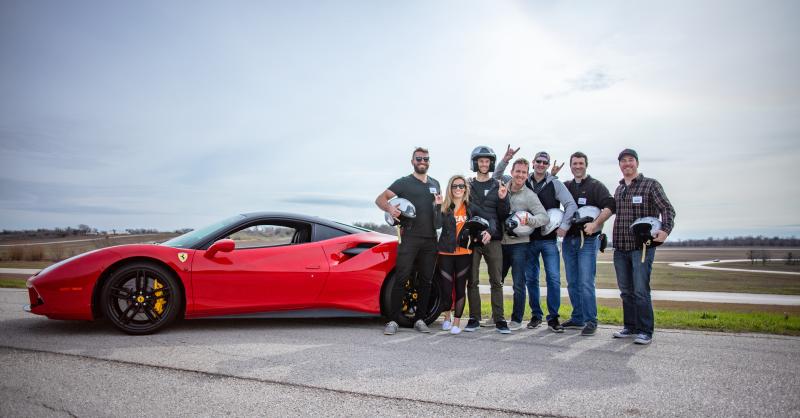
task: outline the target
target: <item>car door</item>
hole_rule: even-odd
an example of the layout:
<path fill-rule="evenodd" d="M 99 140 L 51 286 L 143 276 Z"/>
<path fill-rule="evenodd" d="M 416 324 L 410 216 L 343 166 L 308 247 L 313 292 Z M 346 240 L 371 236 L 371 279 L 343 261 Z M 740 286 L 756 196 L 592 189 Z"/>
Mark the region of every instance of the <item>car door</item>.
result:
<path fill-rule="evenodd" d="M 321 246 L 315 242 L 310 242 L 310 224 L 281 221 L 262 221 L 234 231 L 226 237 L 236 241 L 236 247 L 232 252 L 211 254 L 206 250 L 198 250 L 192 265 L 192 282 L 195 290 L 194 301 L 197 313 L 204 315 L 225 315 L 254 313 L 278 310 L 298 309 L 308 307 L 316 300 L 327 278 L 329 267 Z"/>

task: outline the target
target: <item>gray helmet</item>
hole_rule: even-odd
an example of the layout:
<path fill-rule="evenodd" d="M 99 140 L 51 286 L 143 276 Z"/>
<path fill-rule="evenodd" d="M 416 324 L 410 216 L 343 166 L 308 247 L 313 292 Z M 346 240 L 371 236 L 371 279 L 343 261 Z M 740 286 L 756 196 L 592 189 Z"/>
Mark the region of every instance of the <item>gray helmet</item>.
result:
<path fill-rule="evenodd" d="M 516 236 L 520 237 L 529 236 L 535 230 L 522 220 L 527 217 L 534 217 L 531 213 L 524 211 L 518 211 L 513 213 L 506 219 L 505 224 L 506 230 L 509 236 Z"/>
<path fill-rule="evenodd" d="M 654 232 L 661 230 L 662 224 L 660 220 L 654 217 L 643 217 L 635 220 L 630 227 L 635 236 L 635 241 L 637 246 L 657 247 L 663 243 L 654 241 L 652 240 Z"/>
<path fill-rule="evenodd" d="M 401 212 L 400 218 L 400 222 L 396 219 L 391 216 L 388 212 L 385 212 L 385 219 L 387 223 L 391 226 L 401 224 L 405 221 L 416 218 L 416 208 L 411 202 L 406 199 L 398 197 L 394 197 L 387 202 L 393 206 L 399 205 L 398 208 Z"/>
<path fill-rule="evenodd" d="M 601 211 L 598 207 L 592 206 L 582 206 L 575 211 L 573 215 L 573 225 L 581 225 L 590 222 L 594 221 L 599 215 Z"/>
<path fill-rule="evenodd" d="M 545 225 L 541 227 L 541 234 L 544 236 L 549 234 L 557 229 L 560 225 L 563 220 L 564 215 L 563 211 L 557 208 L 547 209 L 547 213 L 549 218 L 549 222 Z"/>
<path fill-rule="evenodd" d="M 494 172 L 495 170 L 496 155 L 492 148 L 482 145 L 477 147 L 472 151 L 471 156 L 471 166 L 473 172 L 478 172 L 478 166 L 477 162 L 478 158 L 489 158 L 491 162 L 490 165 L 489 172 Z"/>

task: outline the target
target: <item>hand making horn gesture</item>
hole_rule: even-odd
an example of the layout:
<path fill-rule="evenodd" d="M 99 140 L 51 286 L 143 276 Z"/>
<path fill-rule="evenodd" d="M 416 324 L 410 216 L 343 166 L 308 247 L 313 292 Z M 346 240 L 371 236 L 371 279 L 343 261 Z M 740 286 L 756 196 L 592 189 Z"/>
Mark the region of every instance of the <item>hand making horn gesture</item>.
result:
<path fill-rule="evenodd" d="M 564 165 L 564 162 L 563 162 L 559 165 L 557 164 L 557 160 L 553 160 L 553 164 L 551 168 L 551 175 L 553 176 L 557 176 L 561 169 Z"/>
<path fill-rule="evenodd" d="M 518 152 L 520 148 L 518 146 L 516 149 L 512 149 L 510 145 L 511 144 L 508 144 L 506 152 L 502 160 L 506 162 L 506 163 L 510 162 L 514 155 Z"/>

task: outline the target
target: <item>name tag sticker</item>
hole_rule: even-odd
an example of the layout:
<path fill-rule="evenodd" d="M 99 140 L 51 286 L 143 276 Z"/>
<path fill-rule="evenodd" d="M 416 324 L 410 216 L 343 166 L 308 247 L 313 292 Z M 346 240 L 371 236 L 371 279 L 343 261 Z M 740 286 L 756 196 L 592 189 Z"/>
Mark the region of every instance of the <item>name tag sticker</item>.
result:
<path fill-rule="evenodd" d="M 484 196 L 487 196 L 489 192 L 489 190 L 484 190 Z"/>
<path fill-rule="evenodd" d="M 642 196 L 633 196 L 632 199 L 632 203 L 635 204 L 641 204 L 643 201 Z"/>
<path fill-rule="evenodd" d="M 430 187 L 429 190 L 431 194 L 437 194 L 437 189 L 434 187 Z"/>
<path fill-rule="evenodd" d="M 580 205 L 585 205 L 587 201 L 587 199 L 585 198 L 578 198 L 578 202 L 576 202 Z"/>

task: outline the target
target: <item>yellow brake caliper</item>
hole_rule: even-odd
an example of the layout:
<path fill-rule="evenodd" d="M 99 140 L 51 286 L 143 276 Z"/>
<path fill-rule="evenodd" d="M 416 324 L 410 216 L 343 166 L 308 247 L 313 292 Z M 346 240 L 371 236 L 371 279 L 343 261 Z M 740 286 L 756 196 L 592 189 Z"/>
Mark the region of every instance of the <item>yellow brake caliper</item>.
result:
<path fill-rule="evenodd" d="M 159 315 L 163 314 L 165 303 L 166 305 L 166 299 L 162 298 L 164 292 L 160 291 L 157 291 L 153 294 L 158 298 L 156 301 L 153 308 Z M 164 286 L 156 280 L 154 282 L 154 289 L 160 289 L 164 287 Z"/>

